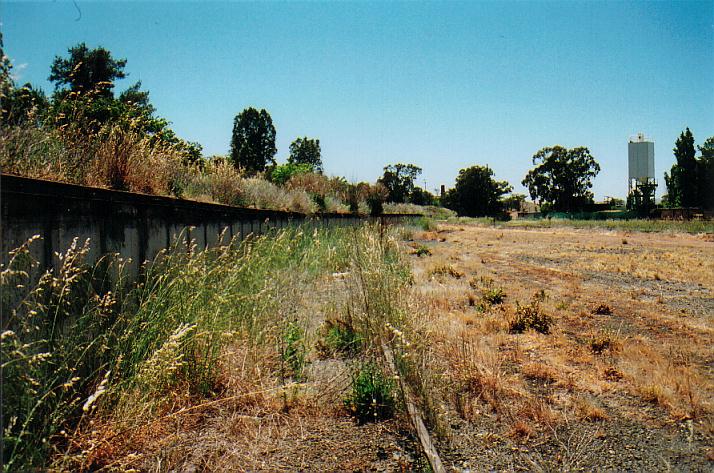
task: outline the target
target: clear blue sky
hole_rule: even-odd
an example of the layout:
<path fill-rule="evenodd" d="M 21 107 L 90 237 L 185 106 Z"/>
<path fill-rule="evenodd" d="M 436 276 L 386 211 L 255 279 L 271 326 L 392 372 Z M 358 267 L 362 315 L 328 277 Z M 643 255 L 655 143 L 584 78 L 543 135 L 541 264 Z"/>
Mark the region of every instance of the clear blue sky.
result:
<path fill-rule="evenodd" d="M 700 2 L 612 2 L 208 3 L 94 3 L 63 1 L 39 3 L 1 2 L 0 11 L 6 51 L 13 61 L 17 80 L 53 90 L 47 79 L 52 58 L 79 42 L 108 48 L 116 57 L 127 58 L 128 78 L 118 84 L 117 91 L 140 79 L 161 116 L 170 120 L 179 136 L 202 143 L 206 154 L 227 153 L 234 116 L 248 105 L 269 110 L 278 134 L 278 161 L 285 161 L 290 141 L 299 136 L 319 137 L 327 173 L 355 180 L 375 180 L 386 163 L 407 162 L 422 166 L 429 190 L 442 183 L 451 186 L 460 168 L 486 163 L 519 191 L 534 152 L 547 145 L 588 146 L 603 168 L 594 185 L 596 197 L 624 196 L 626 189 L 628 136 L 641 131 L 654 138 L 657 173 L 661 183 L 658 195 L 664 193 L 663 172 L 673 164 L 672 147 L 679 133 L 689 125 L 698 143 L 714 133 L 714 1 Z"/>

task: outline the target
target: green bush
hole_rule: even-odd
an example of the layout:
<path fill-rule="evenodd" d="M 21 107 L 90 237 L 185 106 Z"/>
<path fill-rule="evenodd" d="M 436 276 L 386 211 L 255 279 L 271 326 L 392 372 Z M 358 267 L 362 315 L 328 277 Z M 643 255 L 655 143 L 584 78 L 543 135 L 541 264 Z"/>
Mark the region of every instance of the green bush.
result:
<path fill-rule="evenodd" d="M 552 322 L 552 318 L 542 312 L 538 300 L 533 300 L 529 305 L 523 306 L 517 305 L 515 317 L 509 323 L 509 333 L 522 333 L 529 329 L 531 329 L 543 334 L 549 334 Z"/>
<path fill-rule="evenodd" d="M 500 288 L 496 288 L 490 287 L 482 290 L 482 300 L 486 303 L 490 305 L 497 305 L 503 303 L 506 296 L 505 292 Z"/>
<path fill-rule="evenodd" d="M 372 421 L 377 421 L 391 418 L 394 414 L 395 407 L 394 390 L 394 382 L 384 374 L 382 370 L 375 364 L 370 361 L 361 365 L 352 378 L 350 395 L 344 400 L 345 405 L 360 424 Z"/>
<path fill-rule="evenodd" d="M 271 171 L 270 178 L 273 183 L 280 185 L 284 185 L 292 177 L 299 174 L 304 174 L 314 172 L 313 167 L 309 164 L 298 164 L 289 163 L 277 166 Z"/>

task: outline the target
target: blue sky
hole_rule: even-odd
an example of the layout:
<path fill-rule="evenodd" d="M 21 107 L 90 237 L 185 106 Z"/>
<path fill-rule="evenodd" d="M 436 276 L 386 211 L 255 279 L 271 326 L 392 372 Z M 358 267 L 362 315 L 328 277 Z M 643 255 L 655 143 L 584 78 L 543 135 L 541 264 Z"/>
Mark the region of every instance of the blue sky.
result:
<path fill-rule="evenodd" d="M 53 86 L 46 80 L 52 60 L 77 42 L 106 47 L 117 57 L 127 58 L 128 78 L 116 84 L 119 91 L 140 79 L 160 115 L 170 120 L 179 136 L 203 144 L 205 154 L 222 154 L 228 151 L 233 117 L 248 105 L 269 110 L 278 134 L 278 161 L 285 161 L 290 141 L 301 135 L 320 138 L 326 172 L 355 180 L 376 180 L 386 163 L 413 162 L 425 170 L 418 182 L 432 190 L 440 184 L 452 185 L 460 168 L 485 163 L 522 193 L 520 182 L 530 167 L 532 154 L 547 145 L 588 146 L 603 169 L 595 181 L 595 197 L 622 196 L 626 193 L 628 136 L 641 131 L 654 139 L 657 174 L 661 184 L 657 195 L 664 193 L 663 172 L 671 167 L 674 140 L 689 125 L 698 143 L 714 133 L 714 2 L 382 2 L 272 3 L 76 2 L 66 1 L 31 3 L 3 1 L 0 10 L 6 53 L 12 58 L 18 82 L 30 82 L 50 92 Z"/>

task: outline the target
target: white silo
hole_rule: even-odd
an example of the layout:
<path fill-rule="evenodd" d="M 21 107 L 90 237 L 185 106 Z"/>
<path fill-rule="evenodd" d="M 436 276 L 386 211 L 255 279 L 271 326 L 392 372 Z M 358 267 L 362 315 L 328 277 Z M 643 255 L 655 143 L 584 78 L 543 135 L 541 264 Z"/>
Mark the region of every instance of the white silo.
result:
<path fill-rule="evenodd" d="M 649 186 L 656 186 L 655 178 L 654 157 L 654 143 L 645 137 L 644 133 L 639 133 L 633 137 L 630 137 L 628 145 L 628 195 L 634 190 L 642 185 Z"/>

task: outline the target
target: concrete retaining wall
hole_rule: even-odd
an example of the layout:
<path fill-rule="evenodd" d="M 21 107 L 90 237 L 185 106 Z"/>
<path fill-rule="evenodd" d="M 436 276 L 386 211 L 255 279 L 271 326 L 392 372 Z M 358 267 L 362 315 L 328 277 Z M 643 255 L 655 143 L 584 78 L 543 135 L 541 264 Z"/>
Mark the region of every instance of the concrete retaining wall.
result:
<path fill-rule="evenodd" d="M 140 263 L 152 259 L 163 249 L 170 247 L 180 238 L 180 244 L 196 244 L 199 249 L 216 245 L 223 233 L 225 239 L 242 238 L 250 234 L 260 235 L 274 228 L 282 228 L 307 222 L 316 225 L 355 225 L 364 222 L 365 218 L 353 215 L 329 214 L 309 216 L 299 213 L 243 208 L 66 184 L 0 174 L 0 191 L 2 246 L 2 263 L 7 262 L 8 251 L 19 246 L 35 234 L 43 239 L 32 246 L 33 254 L 43 268 L 56 267 L 58 260 L 57 253 L 66 251 L 76 236 L 82 244 L 89 237 L 91 249 L 89 261 L 95 261 L 104 253 L 118 253 L 125 259 L 131 259 L 133 271 L 138 270 Z M 386 223 L 393 223 L 419 215 L 385 215 L 380 218 Z"/>

